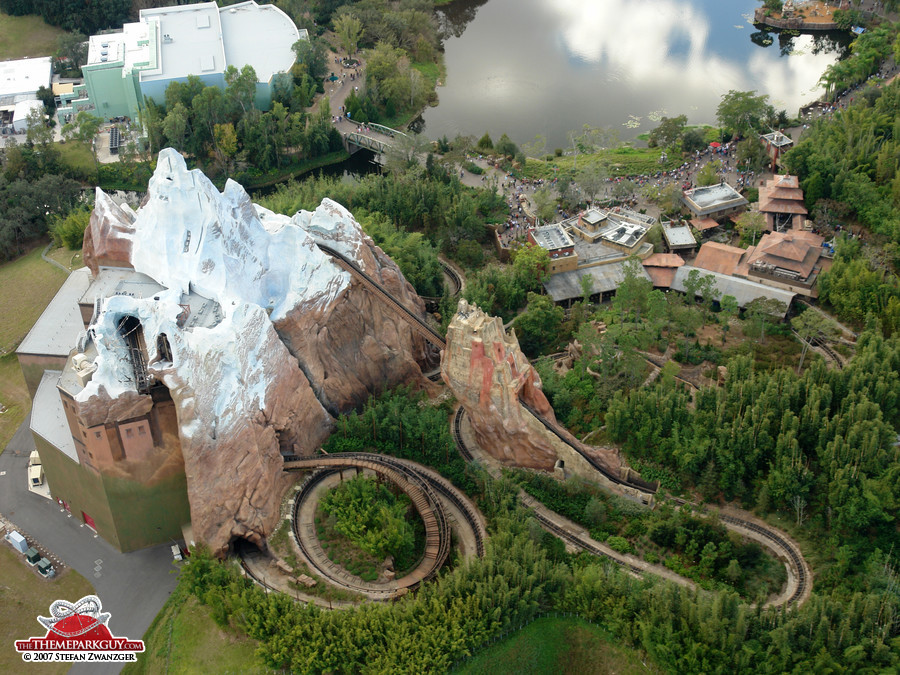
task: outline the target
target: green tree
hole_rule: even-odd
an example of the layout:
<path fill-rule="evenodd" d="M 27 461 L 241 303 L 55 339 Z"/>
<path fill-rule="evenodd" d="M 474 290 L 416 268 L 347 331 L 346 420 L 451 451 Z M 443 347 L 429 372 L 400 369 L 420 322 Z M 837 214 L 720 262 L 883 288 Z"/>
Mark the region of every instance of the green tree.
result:
<path fill-rule="evenodd" d="M 681 138 L 683 151 L 690 153 L 703 150 L 708 147 L 708 143 L 704 134 L 700 129 L 693 128 L 685 131 Z"/>
<path fill-rule="evenodd" d="M 292 49 L 296 55 L 297 63 L 305 67 L 307 72 L 313 79 L 321 81 L 328 73 L 326 50 L 325 46 L 318 40 L 312 40 L 300 39 L 292 45 Z"/>
<path fill-rule="evenodd" d="M 225 86 L 225 98 L 232 111 L 232 115 L 235 121 L 254 107 L 257 83 L 257 76 L 252 66 L 244 65 L 239 71 L 234 65 L 229 65 L 224 72 Z"/>
<path fill-rule="evenodd" d="M 575 176 L 575 182 L 581 189 L 589 201 L 593 202 L 595 198 L 607 184 L 608 174 L 604 166 L 595 162 L 583 166 Z"/>
<path fill-rule="evenodd" d="M 723 96 L 717 110 L 717 119 L 720 126 L 739 137 L 747 136 L 762 128 L 765 120 L 774 114 L 774 110 L 768 101 L 768 95 L 756 95 L 756 91 L 741 91 L 731 90 Z"/>
<path fill-rule="evenodd" d="M 760 235 L 765 231 L 766 225 L 766 220 L 764 215 L 758 211 L 743 211 L 735 220 L 735 226 L 741 236 L 741 241 L 746 243 L 751 246 L 755 246 Z"/>
<path fill-rule="evenodd" d="M 57 45 L 56 58 L 67 61 L 73 69 L 79 69 L 86 62 L 88 54 L 88 38 L 82 32 L 77 31 L 64 33 L 57 40 Z"/>
<path fill-rule="evenodd" d="M 79 111 L 76 115 L 74 120 L 64 125 L 61 131 L 65 139 L 77 141 L 83 143 L 91 144 L 98 132 L 103 122 L 102 118 L 93 115 L 85 111 Z"/>
<path fill-rule="evenodd" d="M 809 347 L 815 341 L 833 338 L 839 333 L 839 329 L 830 321 L 818 313 L 811 310 L 807 310 L 792 319 L 790 324 L 803 344 L 803 347 L 797 369 L 797 374 L 801 372 L 802 366 Z"/>
<path fill-rule="evenodd" d="M 738 165 L 742 170 L 758 172 L 762 171 L 769 165 L 770 160 L 765 148 L 758 138 L 752 137 L 748 137 L 739 142 L 736 147 L 736 157 Z"/>
<path fill-rule="evenodd" d="M 751 323 L 755 325 L 757 332 L 760 337 L 761 343 L 765 344 L 765 331 L 767 323 L 774 318 L 780 319 L 784 314 L 787 309 L 784 302 L 771 298 L 759 297 L 749 302 L 745 307 L 746 314 Z"/>
<path fill-rule="evenodd" d="M 182 103 L 179 102 L 174 104 L 166 115 L 163 124 L 163 132 L 169 145 L 177 150 L 182 151 L 185 149 L 185 143 L 190 126 L 190 115 L 188 111 Z"/>
<path fill-rule="evenodd" d="M 334 20 L 334 29 L 340 40 L 342 45 L 349 56 L 352 56 L 356 51 L 362 29 L 362 24 L 358 18 L 347 12 L 339 15 Z"/>
<path fill-rule="evenodd" d="M 540 246 L 529 243 L 513 252 L 513 271 L 517 284 L 526 291 L 539 289 L 541 284 L 549 279 L 550 259 L 548 251 Z"/>
<path fill-rule="evenodd" d="M 533 198 L 537 217 L 544 223 L 551 222 L 556 215 L 556 198 L 551 187 L 545 185 L 537 189 L 533 194 Z"/>
<path fill-rule="evenodd" d="M 684 114 L 673 118 L 663 117 L 657 127 L 650 132 L 648 142 L 648 147 L 656 147 L 671 148 L 675 146 L 682 137 L 687 122 L 687 118 Z"/>
<path fill-rule="evenodd" d="M 556 306 L 550 297 L 530 292 L 527 296 L 528 302 L 526 311 L 518 315 L 515 320 L 514 325 L 519 342 L 524 352 L 530 356 L 535 357 L 548 350 L 554 350 L 558 344 L 562 324 L 565 318 L 565 313 L 562 307 Z"/>
<path fill-rule="evenodd" d="M 631 321 L 640 322 L 643 313 L 646 312 L 649 294 L 653 290 L 652 283 L 647 277 L 640 262 L 637 258 L 632 257 L 623 264 L 623 280 L 616 290 L 613 306 L 624 321 Z"/>
<path fill-rule="evenodd" d="M 721 163 L 718 159 L 705 164 L 698 173 L 696 181 L 698 186 L 707 186 L 716 184 L 720 182 L 718 171 L 721 167 Z"/>
<path fill-rule="evenodd" d="M 54 215 L 49 220 L 49 230 L 56 246 L 63 246 L 70 250 L 76 251 L 82 248 L 85 231 L 89 223 L 91 215 L 91 209 L 86 207 L 72 209 L 66 216 Z"/>

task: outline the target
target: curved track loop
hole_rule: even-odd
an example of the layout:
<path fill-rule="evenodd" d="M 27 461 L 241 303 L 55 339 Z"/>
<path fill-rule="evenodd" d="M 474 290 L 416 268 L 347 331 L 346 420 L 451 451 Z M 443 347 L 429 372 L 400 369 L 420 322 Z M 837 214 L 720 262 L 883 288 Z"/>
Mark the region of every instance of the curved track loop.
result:
<path fill-rule="evenodd" d="M 284 470 L 291 471 L 313 468 L 322 469 L 309 476 L 294 499 L 292 522 L 295 538 L 303 554 L 319 574 L 337 585 L 372 596 L 392 597 L 400 588 L 413 589 L 434 576 L 445 561 L 450 551 L 450 526 L 445 508 L 438 496 L 448 501 L 462 516 L 473 534 L 477 555 L 483 556 L 486 533 L 484 526 L 475 509 L 461 493 L 445 479 L 435 472 L 419 465 L 392 457 L 370 453 L 342 453 L 313 457 L 285 456 Z M 422 518 L 426 531 L 426 544 L 422 562 L 413 572 L 393 583 L 389 590 L 377 584 L 355 583 L 345 571 L 330 563 L 320 562 L 321 558 L 304 543 L 315 537 L 314 523 L 300 524 L 298 516 L 300 506 L 316 486 L 327 477 L 344 468 L 362 468 L 369 469 L 387 477 L 408 495 Z"/>
<path fill-rule="evenodd" d="M 451 296 L 455 296 L 462 290 L 462 284 L 461 277 L 451 265 L 439 260 L 440 265 L 444 274 L 449 278 L 451 283 L 450 294 Z"/>
<path fill-rule="evenodd" d="M 444 338 L 426 322 L 406 307 L 379 283 L 359 268 L 353 261 L 334 249 L 324 244 L 317 242 L 318 248 L 335 259 L 338 265 L 362 282 L 364 286 L 371 290 L 394 310 L 400 317 L 429 342 L 440 349 L 446 349 L 446 344 Z"/>
<path fill-rule="evenodd" d="M 811 580 L 807 565 L 796 545 L 778 531 L 755 522 L 720 513 L 718 517 L 725 526 L 741 534 L 740 530 L 752 532 L 764 538 L 768 548 L 772 550 L 785 562 L 796 581 L 796 586 L 786 599 L 771 603 L 771 606 L 789 606 L 804 602 L 811 588 Z M 640 568 L 597 547 L 592 541 L 567 530 L 541 512 L 543 505 L 532 497 L 522 492 L 519 500 L 531 510 L 542 527 L 564 541 L 579 549 L 609 560 L 635 574 L 654 573 L 652 569 Z M 464 410 L 461 405 L 454 416 L 453 435 L 458 450 L 466 461 L 474 461 L 474 456 L 464 441 L 461 430 L 461 426 Z M 684 499 L 672 499 L 677 505 L 684 506 L 690 504 Z"/>

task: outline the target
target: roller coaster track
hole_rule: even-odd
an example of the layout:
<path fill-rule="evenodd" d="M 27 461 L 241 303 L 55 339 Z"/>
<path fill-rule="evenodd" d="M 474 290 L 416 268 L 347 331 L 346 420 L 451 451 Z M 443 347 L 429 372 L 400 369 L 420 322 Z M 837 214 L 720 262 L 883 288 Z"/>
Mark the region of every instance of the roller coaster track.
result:
<path fill-rule="evenodd" d="M 558 426 L 538 413 L 535 409 L 520 400 L 520 405 L 560 440 L 575 451 L 608 480 L 617 485 L 638 490 L 649 498 L 657 492 L 659 483 L 651 483 L 635 478 L 624 480 L 586 453 L 560 430 Z"/>
<path fill-rule="evenodd" d="M 439 259 L 439 264 L 445 277 L 449 280 L 450 297 L 458 295 L 462 288 L 462 282 L 460 276 L 452 266 Z M 427 304 L 438 305 L 443 297 L 425 296 L 420 296 Z"/>
<path fill-rule="evenodd" d="M 439 260 L 443 273 L 451 279 L 452 287 L 450 290 L 450 295 L 455 296 L 462 290 L 462 282 L 460 276 L 452 266 L 444 262 Z"/>
<path fill-rule="evenodd" d="M 395 313 L 428 341 L 440 349 L 446 349 L 445 339 L 425 321 L 410 310 L 397 299 L 378 282 L 358 267 L 355 263 L 339 252 L 327 245 L 317 242 L 317 247 L 333 258 L 337 264 L 359 280 L 367 288 L 372 291 L 392 309 Z"/>
<path fill-rule="evenodd" d="M 473 534 L 477 556 L 483 556 L 486 533 L 484 526 L 473 505 L 443 477 L 428 468 L 388 456 L 369 453 L 342 453 L 313 457 L 285 456 L 284 470 L 289 471 L 318 468 L 304 483 L 295 498 L 292 521 L 295 538 L 300 550 L 318 574 L 335 584 L 371 596 L 392 597 L 400 587 L 412 590 L 435 575 L 446 559 L 450 549 L 450 528 L 445 509 L 438 496 L 450 503 L 461 515 Z M 425 550 L 422 561 L 417 568 L 387 589 L 378 584 L 356 583 L 353 577 L 329 561 L 325 562 L 306 543 L 315 539 L 315 527 L 313 523 L 300 524 L 299 509 L 314 488 L 326 477 L 344 468 L 365 468 L 386 476 L 408 495 L 422 518 L 426 531 Z"/>
<path fill-rule="evenodd" d="M 829 360 L 833 362 L 838 369 L 843 369 L 844 364 L 842 358 L 832 349 L 830 347 L 825 340 L 819 337 L 812 337 L 809 341 L 809 346 L 821 350 L 826 355 L 826 362 Z M 803 337 L 797 332 L 792 330 L 792 334 L 802 343 L 804 343 Z"/>
<path fill-rule="evenodd" d="M 780 534 L 778 531 L 755 522 L 722 513 L 718 513 L 719 520 L 731 529 L 737 528 L 753 532 L 763 537 L 767 540 L 769 548 L 775 551 L 777 555 L 785 560 L 792 571 L 797 581 L 797 586 L 783 604 L 790 606 L 801 601 L 810 584 L 810 575 L 804 559 L 796 545 Z M 696 507 L 698 506 L 679 498 L 673 498 L 672 501 L 681 506 L 690 505 Z"/>
<path fill-rule="evenodd" d="M 753 533 L 765 539 L 766 546 L 785 562 L 796 580 L 796 586 L 785 600 L 772 604 L 774 606 L 790 606 L 803 602 L 811 586 L 811 580 L 809 570 L 798 548 L 778 531 L 755 522 L 721 513 L 717 513 L 720 520 L 727 528 L 743 534 L 742 530 Z M 600 548 L 591 540 L 568 530 L 541 511 L 547 508 L 523 491 L 519 496 L 521 502 L 530 509 L 542 528 L 578 549 L 609 560 L 635 574 L 654 573 L 652 569 L 643 569 L 615 556 Z M 463 458 L 470 462 L 474 461 L 474 456 L 466 444 L 461 432 L 461 426 L 464 409 L 460 406 L 454 418 L 453 427 L 453 435 L 458 450 Z M 672 499 L 678 506 L 685 506 L 689 504 L 685 499 Z"/>

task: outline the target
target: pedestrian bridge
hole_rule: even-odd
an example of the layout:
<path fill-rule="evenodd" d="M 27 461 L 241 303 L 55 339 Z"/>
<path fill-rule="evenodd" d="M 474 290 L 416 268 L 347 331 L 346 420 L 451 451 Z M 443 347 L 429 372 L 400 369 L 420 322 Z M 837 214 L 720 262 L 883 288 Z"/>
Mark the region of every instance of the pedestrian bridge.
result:
<path fill-rule="evenodd" d="M 344 147 L 351 155 L 363 147 L 377 154 L 385 154 L 392 146 L 398 137 L 409 138 L 405 133 L 382 125 L 370 123 L 361 126 L 361 131 L 348 132 L 344 134 Z"/>

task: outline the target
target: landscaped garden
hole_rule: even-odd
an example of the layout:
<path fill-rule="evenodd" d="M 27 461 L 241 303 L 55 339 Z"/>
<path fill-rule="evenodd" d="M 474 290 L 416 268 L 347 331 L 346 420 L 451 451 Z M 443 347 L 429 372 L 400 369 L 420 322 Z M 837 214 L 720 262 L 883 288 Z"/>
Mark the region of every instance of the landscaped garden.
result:
<path fill-rule="evenodd" d="M 388 570 L 392 570 L 398 579 L 416 566 L 424 548 L 424 526 L 407 496 L 401 492 L 397 494 L 379 481 L 364 475 L 358 475 L 329 491 L 319 502 L 315 518 L 317 535 L 328 557 L 336 564 L 366 581 L 375 582 Z M 386 565 L 388 557 L 393 561 Z"/>

